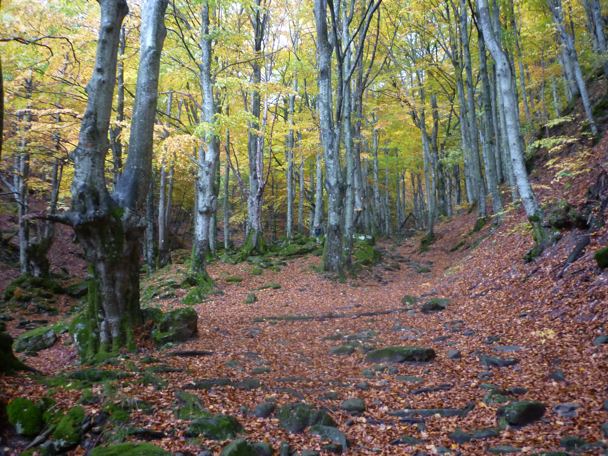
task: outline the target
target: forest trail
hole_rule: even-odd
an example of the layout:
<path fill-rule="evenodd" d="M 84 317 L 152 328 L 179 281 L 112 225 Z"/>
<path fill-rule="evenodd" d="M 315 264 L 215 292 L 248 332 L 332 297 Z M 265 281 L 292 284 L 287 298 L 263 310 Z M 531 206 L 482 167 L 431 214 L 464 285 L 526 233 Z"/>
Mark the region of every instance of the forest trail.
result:
<path fill-rule="evenodd" d="M 122 371 L 127 378 L 115 382 L 110 394 L 102 382 L 92 385 L 92 395 L 119 403 L 129 400 L 142 406 L 131 411 L 127 429 L 135 429 L 135 439 L 149 439 L 168 450 L 199 454 L 202 446 L 218 453 L 223 442 L 186 438 L 191 420 L 177 418 L 176 399 L 184 392 L 197 395 L 206 410 L 233 416 L 244 426 L 246 439 L 269 442 L 275 449 L 287 441 L 293 450 L 322 449 L 324 442 L 310 432 L 294 433 L 286 432 L 276 414 L 255 406 L 273 403 L 278 407 L 298 401 L 328 410 L 348 441 L 347 454 L 488 454 L 494 452 L 531 454 L 541 450 L 555 450 L 564 445 L 592 454 L 602 454 L 602 426 L 607 414 L 605 373 L 608 369 L 605 347 L 593 343 L 606 317 L 606 275 L 593 273 L 592 259 L 584 260 L 558 284 L 553 276 L 572 244 L 567 238 L 537 263 L 525 264 L 521 259 L 530 245 L 518 215 L 511 211 L 498 229 L 489 225 L 474 233 L 475 216 L 465 214 L 438 226 L 436 242 L 423 254 L 418 236 L 399 245 L 391 242 L 378 246 L 384 254 L 381 263 L 342 283 L 324 277 L 314 270 L 321 259 L 312 255 L 289 260 L 280 268 L 261 270 L 246 262 L 233 265 L 216 262 L 209 269 L 223 293 L 195 306 L 199 316 L 198 339 L 159 351 L 149 347 L 144 356 L 127 357 L 109 369 Z M 547 406 L 542 420 L 518 429 L 496 430 L 500 401 L 538 400 Z M 365 352 L 391 346 L 432 347 L 437 358 L 423 363 L 371 363 Z M 46 374 L 61 374 L 66 368 L 57 359 L 75 364 L 75 354 L 59 344 L 26 361 Z M 29 378 L 1 378 L 10 395 L 43 395 L 47 387 Z M 166 310 L 178 306 L 184 290 L 177 289 L 149 302 Z M 167 284 L 184 272 L 187 266 L 176 264 L 155 275 L 154 284 Z M 53 390 L 58 402 L 68 406 L 78 400 L 81 392 L 67 388 Z M 421 307 L 434 298 L 448 298 L 447 309 L 426 314 Z M 584 291 L 576 287 L 581 279 L 587 282 Z M 245 303 L 252 292 L 258 301 Z M 339 443 L 342 437 L 328 436 Z"/>

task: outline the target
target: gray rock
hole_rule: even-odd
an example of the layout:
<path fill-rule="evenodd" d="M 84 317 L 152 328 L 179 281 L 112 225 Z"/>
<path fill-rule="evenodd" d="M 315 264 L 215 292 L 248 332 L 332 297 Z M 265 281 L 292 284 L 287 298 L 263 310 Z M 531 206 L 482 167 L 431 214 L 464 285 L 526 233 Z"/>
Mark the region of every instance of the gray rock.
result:
<path fill-rule="evenodd" d="M 557 415 L 563 418 L 575 418 L 577 415 L 577 410 L 581 405 L 574 403 L 565 403 L 554 406 L 553 410 L 555 411 Z"/>
<path fill-rule="evenodd" d="M 197 324 L 198 316 L 195 310 L 190 307 L 186 307 L 173 310 L 162 315 L 155 324 L 152 333 L 153 339 L 159 344 L 165 344 L 171 342 L 182 342 L 197 336 Z"/>
<path fill-rule="evenodd" d="M 488 355 L 482 354 L 479 357 L 480 362 L 484 368 L 492 368 L 496 367 L 498 368 L 503 367 L 507 367 L 512 366 L 518 363 L 518 360 L 513 358 L 501 358 Z"/>
<path fill-rule="evenodd" d="M 594 346 L 598 346 L 606 344 L 608 344 L 608 334 L 604 335 L 601 335 L 597 337 L 593 340 L 593 344 Z"/>
<path fill-rule="evenodd" d="M 275 402 L 270 401 L 266 401 L 256 405 L 253 414 L 254 416 L 260 418 L 266 418 L 270 416 L 274 411 L 276 407 Z"/>
<path fill-rule="evenodd" d="M 462 358 L 462 355 L 460 351 L 455 349 L 451 349 L 453 350 L 448 350 L 447 355 L 448 358 L 453 360 L 457 360 Z"/>
<path fill-rule="evenodd" d="M 517 401 L 497 410 L 497 417 L 500 424 L 503 420 L 507 424 L 514 426 L 523 426 L 539 420 L 545 415 L 546 407 L 543 403 L 536 401 Z"/>
<path fill-rule="evenodd" d="M 324 440 L 330 440 L 331 442 L 340 446 L 342 450 L 346 450 L 348 443 L 346 438 L 344 434 L 336 427 L 318 424 L 313 426 L 309 429 L 311 433 L 318 436 Z"/>
<path fill-rule="evenodd" d="M 20 335 L 14 342 L 14 350 L 17 352 L 36 353 L 44 349 L 51 348 L 58 340 L 55 328 L 53 327 L 43 327 L 28 331 Z"/>
<path fill-rule="evenodd" d="M 220 456 L 259 456 L 255 449 L 250 443 L 243 439 L 237 439 L 232 442 L 222 449 Z"/>
<path fill-rule="evenodd" d="M 480 429 L 469 432 L 466 432 L 459 429 L 449 434 L 449 438 L 456 443 L 460 444 L 476 440 L 481 440 L 489 438 L 497 437 L 499 433 L 496 429 L 492 428 L 487 428 L 483 429 Z"/>
<path fill-rule="evenodd" d="M 235 437 L 243 431 L 243 427 L 240 424 L 233 416 L 218 414 L 199 417 L 192 422 L 185 434 L 190 437 L 195 437 L 201 435 L 212 440 L 227 440 Z"/>
<path fill-rule="evenodd" d="M 394 363 L 411 362 L 428 362 L 434 359 L 436 355 L 435 351 L 431 348 L 411 346 L 392 346 L 368 352 L 366 356 L 367 361 L 374 362 L 390 362 Z"/>
<path fill-rule="evenodd" d="M 505 454 L 520 453 L 522 450 L 519 448 L 507 445 L 501 445 L 493 447 L 492 447 L 488 449 L 489 452 L 493 454 Z"/>
<path fill-rule="evenodd" d="M 336 426 L 336 424 L 329 414 L 324 410 L 316 409 L 305 403 L 292 403 L 284 406 L 279 409 L 277 413 L 277 417 L 282 428 L 292 433 L 302 433 L 306 428 L 318 424 L 326 426 Z"/>
<path fill-rule="evenodd" d="M 428 314 L 429 313 L 444 311 L 448 307 L 449 299 L 445 298 L 433 298 L 423 304 L 420 309 L 422 313 Z"/>
<path fill-rule="evenodd" d="M 359 398 L 350 398 L 345 400 L 341 403 L 340 408 L 350 413 L 354 413 L 355 414 L 364 412 L 367 409 L 363 400 Z"/>
<path fill-rule="evenodd" d="M 603 433 L 604 437 L 604 438 L 608 439 L 608 422 L 602 424 L 601 429 Z"/>

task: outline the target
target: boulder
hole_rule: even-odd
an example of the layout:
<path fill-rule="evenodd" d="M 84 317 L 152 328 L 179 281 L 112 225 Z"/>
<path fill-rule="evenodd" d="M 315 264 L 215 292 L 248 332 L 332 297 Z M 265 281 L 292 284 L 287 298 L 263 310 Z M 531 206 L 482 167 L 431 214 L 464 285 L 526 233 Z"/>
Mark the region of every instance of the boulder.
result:
<path fill-rule="evenodd" d="M 272 401 L 265 401 L 255 406 L 253 414 L 254 416 L 260 418 L 266 418 L 270 416 L 274 411 L 276 407 L 276 403 Z"/>
<path fill-rule="evenodd" d="M 25 332 L 15 339 L 14 348 L 16 352 L 36 353 L 44 349 L 49 348 L 55 344 L 58 340 L 57 333 L 57 329 L 54 325 L 49 327 L 41 327 Z"/>
<path fill-rule="evenodd" d="M 429 313 L 444 311 L 448 307 L 449 299 L 445 298 L 433 298 L 423 304 L 420 309 L 422 313 L 428 314 Z"/>
<path fill-rule="evenodd" d="M 368 361 L 376 363 L 383 362 L 401 363 L 404 362 L 428 362 L 434 359 L 436 355 L 435 351 L 433 349 L 429 348 L 410 346 L 392 346 L 368 352 L 366 358 Z"/>
<path fill-rule="evenodd" d="M 545 415 L 546 407 L 543 403 L 536 401 L 517 401 L 509 404 L 498 409 L 497 416 L 499 423 L 505 423 L 514 426 L 521 426 L 529 424 L 539 420 Z"/>
<path fill-rule="evenodd" d="M 259 456 L 252 444 L 243 439 L 238 439 L 233 441 L 221 450 L 220 456 Z"/>
<path fill-rule="evenodd" d="M 181 308 L 163 314 L 155 325 L 152 334 L 153 339 L 160 345 L 172 342 L 182 342 L 194 337 L 197 335 L 197 324 L 198 316 L 196 312 L 193 308 Z"/>
<path fill-rule="evenodd" d="M 218 414 L 216 415 L 212 415 L 202 416 L 194 420 L 189 427 L 187 431 L 187 435 L 193 437 L 201 435 L 212 440 L 225 440 L 234 438 L 243 431 L 243 427 L 241 425 L 234 417 L 228 415 Z"/>
<path fill-rule="evenodd" d="M 341 403 L 340 408 L 350 413 L 356 414 L 364 412 L 367 409 L 363 400 L 359 398 L 350 398 L 345 400 Z"/>
<path fill-rule="evenodd" d="M 41 406 L 26 398 L 18 397 L 9 402 L 6 409 L 9 423 L 15 427 L 17 434 L 27 437 L 35 437 L 42 429 L 44 424 L 43 419 L 43 411 Z"/>
<path fill-rule="evenodd" d="M 280 408 L 277 413 L 277 417 L 282 428 L 292 433 L 301 433 L 307 428 L 314 425 L 319 424 L 326 426 L 336 426 L 335 422 L 325 410 L 316 409 L 305 403 L 291 403 Z"/>

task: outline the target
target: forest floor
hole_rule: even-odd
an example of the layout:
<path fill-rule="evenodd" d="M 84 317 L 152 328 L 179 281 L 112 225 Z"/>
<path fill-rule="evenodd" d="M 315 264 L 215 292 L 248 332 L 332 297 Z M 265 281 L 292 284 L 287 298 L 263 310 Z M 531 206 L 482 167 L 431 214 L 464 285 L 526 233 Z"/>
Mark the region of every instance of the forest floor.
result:
<path fill-rule="evenodd" d="M 260 419 L 253 414 L 257 405 L 270 401 L 280 406 L 300 401 L 327 410 L 348 440 L 347 455 L 443 454 L 480 455 L 496 453 L 529 454 L 560 450 L 567 453 L 606 454 L 608 411 L 608 343 L 598 343 L 598 336 L 608 334 L 608 271 L 598 269 L 592 253 L 608 243 L 607 227 L 594 233 L 583 257 L 559 274 L 581 231 L 577 229 L 564 231 L 559 241 L 530 264 L 522 259 L 533 243 L 521 208 L 508 208 L 500 225 L 490 223 L 474 232 L 475 215 L 465 212 L 437 226 L 437 239 L 426 252 L 421 252 L 419 236 L 399 242 L 381 242 L 382 262 L 341 283 L 316 272 L 321 258 L 311 255 L 288 260 L 279 268 L 260 270 L 250 263 L 213 263 L 209 270 L 222 292 L 193 307 L 198 314 L 198 338 L 161 350 L 145 344 L 139 353 L 126 355 L 104 369 L 121 372 L 119 379 L 90 384 L 85 393 L 70 383 L 54 383 L 48 379 L 81 369 L 68 334 L 63 334 L 58 344 L 23 360 L 46 376 L 46 381 L 31 373 L 0 377 L 0 398 L 6 400 L 18 396 L 36 398 L 51 394 L 64 410 L 80 401 L 89 415 L 99 415 L 108 402 L 134 404 L 123 424 L 113 429 L 129 440 L 149 440 L 171 452 L 197 455 L 204 447 L 216 454 L 227 442 L 187 437 L 191 420 L 177 418 L 175 404 L 181 391 L 196 395 L 206 410 L 233 416 L 243 425 L 246 439 L 269 442 L 276 451 L 284 440 L 295 450 L 322 450 L 325 441 L 309 432 L 291 433 L 282 428 L 276 413 Z M 559 166 L 570 166 L 568 176 L 559 179 L 548 161 L 534 173 L 534 185 L 543 201 L 564 200 L 579 208 L 585 202 L 586 192 L 607 165 L 608 137 L 595 146 L 568 147 L 560 152 Z M 543 418 L 529 425 L 497 430 L 497 411 L 504 401 L 535 400 L 547 406 Z M 437 357 L 425 363 L 370 363 L 365 353 L 374 348 L 411 345 L 434 348 Z M 181 306 L 185 290 L 178 288 L 149 300 L 148 305 L 166 310 Z M 161 271 L 143 285 L 148 287 L 179 280 L 187 266 L 177 263 Z M 8 454 L 18 454 L 28 441 L 14 436 L 6 426 L 2 433 Z M 448 298 L 447 309 L 428 314 L 421 307 L 433 298 Z M 365 409 L 354 414 L 342 409 L 344 399 L 360 398 Z M 20 321 L 32 315 L 13 315 L 6 327 L 16 337 Z M 89 436 L 72 454 L 83 454 L 99 437 Z M 478 432 L 474 435 L 452 434 L 456 431 Z M 245 303 L 252 292 L 258 301 Z M 491 367 L 506 361 L 507 367 Z"/>

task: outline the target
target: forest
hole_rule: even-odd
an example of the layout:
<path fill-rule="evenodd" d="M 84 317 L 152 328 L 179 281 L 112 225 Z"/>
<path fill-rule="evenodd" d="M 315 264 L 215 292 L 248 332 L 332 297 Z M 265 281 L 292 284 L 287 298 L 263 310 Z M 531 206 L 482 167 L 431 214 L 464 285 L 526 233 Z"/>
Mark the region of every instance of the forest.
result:
<path fill-rule="evenodd" d="M 608 40 L 608 0 L 0 0 L 0 455 L 182 456 L 449 455 L 608 455 Z"/>

